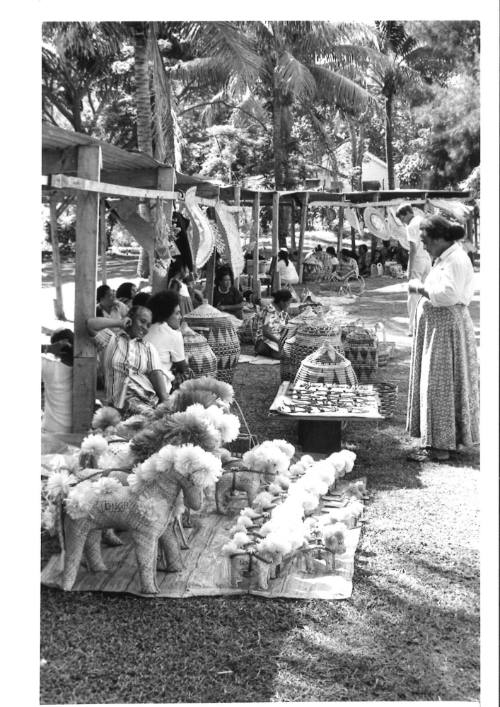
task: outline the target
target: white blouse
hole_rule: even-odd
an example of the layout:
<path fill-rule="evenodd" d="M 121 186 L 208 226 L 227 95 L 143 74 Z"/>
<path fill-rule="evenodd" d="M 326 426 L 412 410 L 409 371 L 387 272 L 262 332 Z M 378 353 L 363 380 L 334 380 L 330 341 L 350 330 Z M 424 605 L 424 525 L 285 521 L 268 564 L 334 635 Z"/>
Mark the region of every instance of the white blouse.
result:
<path fill-rule="evenodd" d="M 171 370 L 173 362 L 179 362 L 185 359 L 184 343 L 181 331 L 172 329 L 166 322 L 152 324 L 143 340 L 150 343 L 157 349 L 159 354 L 162 368 L 167 380 L 167 388 L 171 387 L 171 381 L 175 378 Z"/>
<path fill-rule="evenodd" d="M 458 243 L 454 243 L 445 250 L 435 261 L 429 274 L 426 278 L 424 284 L 429 296 L 432 306 L 451 306 L 457 304 L 463 304 L 468 305 L 472 299 L 474 293 L 473 276 L 474 271 L 469 258 Z"/>

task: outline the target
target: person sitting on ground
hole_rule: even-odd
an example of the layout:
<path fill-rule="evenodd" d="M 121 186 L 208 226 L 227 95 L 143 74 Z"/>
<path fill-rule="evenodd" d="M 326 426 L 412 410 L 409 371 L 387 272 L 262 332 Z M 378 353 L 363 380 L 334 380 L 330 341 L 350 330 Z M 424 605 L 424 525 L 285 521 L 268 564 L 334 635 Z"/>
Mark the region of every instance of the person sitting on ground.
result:
<path fill-rule="evenodd" d="M 234 279 L 232 271 L 229 266 L 222 266 L 216 271 L 213 296 L 213 306 L 221 311 L 231 314 L 239 319 L 243 319 L 243 297 L 240 291 L 234 285 Z"/>
<path fill-rule="evenodd" d="M 351 257 L 350 251 L 347 249 L 342 249 L 340 253 L 340 260 L 332 279 L 339 282 L 344 283 L 349 279 L 359 277 L 359 272 L 358 265 L 355 259 Z"/>
<path fill-rule="evenodd" d="M 44 389 L 44 411 L 42 419 L 42 433 L 69 433 L 72 429 L 72 394 L 74 333 L 69 329 L 58 329 L 52 334 L 49 345 L 42 345 L 42 371 L 41 378 Z"/>
<path fill-rule="evenodd" d="M 321 263 L 324 269 L 330 267 L 330 263 L 331 257 L 327 251 L 323 251 L 322 245 L 318 244 L 315 248 L 313 254 L 316 260 Z"/>
<path fill-rule="evenodd" d="M 260 315 L 257 328 L 255 348 L 256 354 L 273 358 L 280 359 L 284 357 L 281 345 L 282 335 L 287 325 L 289 316 L 287 312 L 292 296 L 290 290 L 284 288 L 272 293 L 272 302 L 264 307 Z"/>
<path fill-rule="evenodd" d="M 339 262 L 338 258 L 337 257 L 335 248 L 332 246 L 328 246 L 326 249 L 326 253 L 330 256 L 330 260 L 328 263 L 329 268 L 331 273 L 335 272 L 338 266 Z"/>
<path fill-rule="evenodd" d="M 367 244 L 360 244 L 358 249 L 359 253 L 358 258 L 358 262 L 359 274 L 362 276 L 366 276 L 370 275 L 370 271 L 371 259 L 369 254 Z"/>
<path fill-rule="evenodd" d="M 116 299 L 114 292 L 109 285 L 104 284 L 97 287 L 96 294 L 96 317 L 101 317 L 119 319 L 126 316 L 129 308 L 121 302 Z"/>
<path fill-rule="evenodd" d="M 182 256 L 178 256 L 175 260 L 172 260 L 169 269 L 167 278 L 168 284 L 168 289 L 172 290 L 178 294 L 181 313 L 183 316 L 193 310 L 193 302 L 187 285 L 185 281 L 190 275 L 189 268 Z"/>
<path fill-rule="evenodd" d="M 185 380 L 194 376 L 185 359 L 184 342 L 180 327 L 182 316 L 180 311 L 179 296 L 171 290 L 157 292 L 150 298 L 148 307 L 152 313 L 152 324 L 143 340 L 152 344 L 158 352 L 167 383 L 167 392 L 174 390 Z"/>
<path fill-rule="evenodd" d="M 168 392 L 159 354 L 152 344 L 143 340 L 151 325 L 152 315 L 151 310 L 142 306 L 133 306 L 126 318 L 109 319 L 101 317 L 89 318 L 86 323 L 89 334 L 94 340 L 97 348 L 102 352 L 105 386 L 105 404 L 115 407 L 127 416 L 145 411 L 168 399 Z"/>
<path fill-rule="evenodd" d="M 137 293 L 137 288 L 135 284 L 131 282 L 124 282 L 117 288 L 116 293 L 116 300 L 120 302 L 125 305 L 129 310 L 132 305 L 133 299 Z"/>
<path fill-rule="evenodd" d="M 276 272 L 280 274 L 281 283 L 284 287 L 298 284 L 299 279 L 298 274 L 294 265 L 291 261 L 287 250 L 282 249 L 278 252 L 277 259 Z"/>
<path fill-rule="evenodd" d="M 151 297 L 151 293 L 143 290 L 137 293 L 134 297 L 132 301 L 132 306 L 148 306 L 148 303 Z"/>

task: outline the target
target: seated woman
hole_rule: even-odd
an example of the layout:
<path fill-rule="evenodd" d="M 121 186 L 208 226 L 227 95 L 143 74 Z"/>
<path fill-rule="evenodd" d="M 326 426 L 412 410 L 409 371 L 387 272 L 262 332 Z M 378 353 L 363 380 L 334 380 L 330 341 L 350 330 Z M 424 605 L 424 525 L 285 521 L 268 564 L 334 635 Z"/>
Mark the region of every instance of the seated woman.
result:
<path fill-rule="evenodd" d="M 193 310 L 193 302 L 187 285 L 185 281 L 190 275 L 189 268 L 182 256 L 178 256 L 176 259 L 171 261 L 168 274 L 168 289 L 177 293 L 179 297 L 180 312 L 183 316 Z"/>
<path fill-rule="evenodd" d="M 97 304 L 96 309 L 96 317 L 101 317 L 117 319 L 125 317 L 128 311 L 128 307 L 116 299 L 114 291 L 110 287 L 109 285 L 104 284 L 96 288 L 96 300 Z"/>
<path fill-rule="evenodd" d="M 137 288 L 135 284 L 131 282 L 124 282 L 117 288 L 116 293 L 116 300 L 120 302 L 125 305 L 129 310 L 132 305 L 132 301 L 137 293 Z"/>
<path fill-rule="evenodd" d="M 295 267 L 289 257 L 288 251 L 284 250 L 279 250 L 277 258 L 276 272 L 280 274 L 281 282 L 284 287 L 298 284 L 299 278 Z"/>
<path fill-rule="evenodd" d="M 340 259 L 337 268 L 332 277 L 333 281 L 345 282 L 352 277 L 356 278 L 359 277 L 359 272 L 358 265 L 355 259 L 351 257 L 350 252 L 346 249 L 342 249 L 340 253 Z"/>
<path fill-rule="evenodd" d="M 175 292 L 170 290 L 159 292 L 150 297 L 148 307 L 152 313 L 152 324 L 143 340 L 152 344 L 158 352 L 166 380 L 167 392 L 176 388 L 185 380 L 193 376 L 185 359 L 184 343 L 180 327 L 182 316 L 180 311 L 179 298 Z"/>
<path fill-rule="evenodd" d="M 292 296 L 290 290 L 284 288 L 272 293 L 273 301 L 264 308 L 260 315 L 257 330 L 255 348 L 256 354 L 277 359 L 281 359 L 284 355 L 281 349 L 281 338 L 289 317 L 287 312 Z"/>
<path fill-rule="evenodd" d="M 243 320 L 243 297 L 239 290 L 234 285 L 234 279 L 232 271 L 229 266 L 221 266 L 217 271 L 215 277 L 213 300 L 213 306 L 221 311 L 229 313 Z"/>
<path fill-rule="evenodd" d="M 59 329 L 52 334 L 49 345 L 42 345 L 42 373 L 41 378 L 44 389 L 44 412 L 42 420 L 42 433 L 64 433 L 71 432 L 72 426 L 72 396 L 73 364 L 73 351 L 74 333 L 69 329 Z"/>
<path fill-rule="evenodd" d="M 168 392 L 159 355 L 153 344 L 144 341 L 152 320 L 151 310 L 141 306 L 133 306 L 128 316 L 122 319 L 112 319 L 100 317 L 87 319 L 87 328 L 90 336 L 94 339 L 96 346 L 102 353 L 102 360 L 105 384 L 105 404 L 115 407 L 126 415 L 130 415 L 143 412 L 168 399 Z"/>
<path fill-rule="evenodd" d="M 366 276 L 370 275 L 370 271 L 371 259 L 366 244 L 361 244 L 359 247 L 359 257 L 358 262 L 359 274 L 362 276 Z"/>

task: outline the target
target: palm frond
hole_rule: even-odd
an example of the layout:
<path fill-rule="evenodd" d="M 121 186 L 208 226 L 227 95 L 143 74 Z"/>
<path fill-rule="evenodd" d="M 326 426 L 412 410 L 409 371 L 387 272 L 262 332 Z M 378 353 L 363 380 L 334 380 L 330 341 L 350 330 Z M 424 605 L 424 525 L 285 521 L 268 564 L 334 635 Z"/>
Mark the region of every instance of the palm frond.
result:
<path fill-rule="evenodd" d="M 153 122 L 153 135 L 156 147 L 156 158 L 169 164 L 177 169 L 181 167 L 182 153 L 181 148 L 182 136 L 177 117 L 177 106 L 170 79 L 166 73 L 154 34 L 151 38 L 151 49 L 153 68 L 153 82 L 155 118 Z"/>
<path fill-rule="evenodd" d="M 257 122 L 266 130 L 266 122 L 269 117 L 267 112 L 262 102 L 249 91 L 248 91 L 244 98 L 236 107 L 231 116 L 231 121 L 234 126 L 242 128 L 250 127 Z"/>
<path fill-rule="evenodd" d="M 286 50 L 279 58 L 276 68 L 280 83 L 286 93 L 291 93 L 300 98 L 305 97 L 312 97 L 316 88 L 315 80 L 308 68 L 288 52 Z"/>
<path fill-rule="evenodd" d="M 315 79 L 318 93 L 324 101 L 331 103 L 348 112 L 355 114 L 363 113 L 370 105 L 375 105 L 376 101 L 372 95 L 353 81 L 336 72 L 320 66 L 310 67 L 311 73 Z"/>

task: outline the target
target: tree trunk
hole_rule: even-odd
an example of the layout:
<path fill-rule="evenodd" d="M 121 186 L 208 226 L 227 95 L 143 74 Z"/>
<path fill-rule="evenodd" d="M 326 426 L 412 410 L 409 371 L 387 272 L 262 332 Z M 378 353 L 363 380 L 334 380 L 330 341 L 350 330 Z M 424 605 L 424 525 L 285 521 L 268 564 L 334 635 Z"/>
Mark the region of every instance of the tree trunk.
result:
<path fill-rule="evenodd" d="M 393 145 L 393 133 L 392 129 L 393 109 L 393 96 L 392 94 L 386 97 L 386 153 L 386 158 L 388 174 L 388 189 L 391 190 L 395 189 L 394 182 L 394 168 Z"/>
<path fill-rule="evenodd" d="M 152 125 L 152 115 L 150 93 L 148 58 L 147 29 L 143 22 L 134 29 L 134 49 L 135 53 L 134 70 L 136 87 L 135 96 L 137 119 L 137 143 L 140 151 L 153 156 Z M 152 254 L 142 248 L 139 256 L 137 270 L 138 275 L 143 278 L 149 278 L 151 271 Z M 141 216 L 149 221 L 149 209 L 145 205 L 140 208 Z"/>
<path fill-rule="evenodd" d="M 282 134 L 282 104 L 279 90 L 275 84 L 273 95 L 273 141 L 274 163 L 274 177 L 276 190 L 283 190 L 284 182 L 283 166 L 284 162 Z"/>

